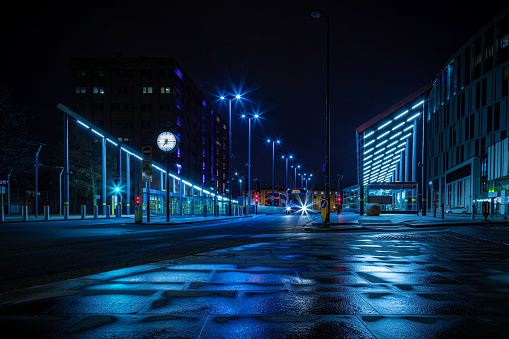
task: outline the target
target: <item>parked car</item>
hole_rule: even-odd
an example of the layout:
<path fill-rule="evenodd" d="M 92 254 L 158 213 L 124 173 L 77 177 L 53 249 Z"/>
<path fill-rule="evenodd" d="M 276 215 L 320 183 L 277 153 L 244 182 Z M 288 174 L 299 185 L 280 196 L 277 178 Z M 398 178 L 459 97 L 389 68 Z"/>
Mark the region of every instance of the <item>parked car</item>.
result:
<path fill-rule="evenodd" d="M 448 207 L 445 209 L 445 213 L 451 214 L 455 213 L 456 214 L 465 214 L 467 213 L 466 208 L 462 207 Z"/>

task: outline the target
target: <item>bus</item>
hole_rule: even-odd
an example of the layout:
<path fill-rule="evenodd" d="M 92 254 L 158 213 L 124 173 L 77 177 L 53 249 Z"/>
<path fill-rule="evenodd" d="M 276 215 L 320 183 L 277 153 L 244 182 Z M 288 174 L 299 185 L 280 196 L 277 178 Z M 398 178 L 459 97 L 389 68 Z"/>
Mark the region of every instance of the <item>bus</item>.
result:
<path fill-rule="evenodd" d="M 267 206 L 284 207 L 286 206 L 286 195 L 282 193 L 276 192 L 275 193 L 269 192 L 271 193 L 267 193 L 267 197 L 265 205 Z M 274 205 L 272 205 L 272 199 L 274 198 Z"/>

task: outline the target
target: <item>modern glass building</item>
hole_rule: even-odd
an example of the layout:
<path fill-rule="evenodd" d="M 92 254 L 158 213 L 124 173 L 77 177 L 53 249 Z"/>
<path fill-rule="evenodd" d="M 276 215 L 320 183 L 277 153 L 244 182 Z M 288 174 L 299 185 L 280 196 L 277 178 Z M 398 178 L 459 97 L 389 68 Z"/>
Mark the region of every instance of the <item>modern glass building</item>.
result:
<path fill-rule="evenodd" d="M 419 200 L 422 178 L 422 166 L 417 165 L 422 162 L 422 138 L 424 126 L 423 115 L 427 107 L 427 101 L 432 85 L 426 85 L 416 91 L 356 129 L 357 145 L 359 201 L 359 214 L 364 212 L 364 203 L 377 203 L 381 205 L 383 213 L 417 213 L 420 206 Z"/>
<path fill-rule="evenodd" d="M 507 133 L 509 114 L 508 104 L 509 32 L 509 9 L 506 9 L 474 35 L 451 56 L 434 79 L 426 112 L 427 131 L 426 140 L 427 148 L 426 157 L 427 179 L 427 189 L 431 198 L 427 203 L 428 209 L 434 206 L 455 207 L 465 207 L 469 213 L 474 208 L 480 211 L 480 201 L 490 201 L 492 213 L 508 213 L 509 182 Z"/>

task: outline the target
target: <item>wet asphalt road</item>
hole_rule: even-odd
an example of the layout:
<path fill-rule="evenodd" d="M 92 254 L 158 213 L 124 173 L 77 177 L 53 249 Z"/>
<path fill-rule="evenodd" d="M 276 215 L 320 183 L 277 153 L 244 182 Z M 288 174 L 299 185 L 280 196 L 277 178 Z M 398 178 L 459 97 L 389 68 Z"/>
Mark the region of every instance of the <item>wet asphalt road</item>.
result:
<path fill-rule="evenodd" d="M 157 238 L 172 235 L 188 241 L 189 246 L 181 248 L 190 253 L 144 264 L 91 274 L 52 284 L 0 294 L 0 327 L 10 336 L 80 338 L 114 337 L 125 338 L 423 338 L 508 338 L 509 298 L 509 232 L 507 224 L 415 228 L 393 225 L 380 225 L 351 231 L 303 233 L 295 218 L 264 217 L 257 220 L 226 223 L 211 228 L 223 228 L 220 235 L 205 225 L 183 232 L 177 227 L 172 231 L 145 228 L 146 234 L 137 237 Z M 114 228 L 119 239 L 128 228 L 118 224 L 102 236 L 99 226 L 87 243 L 118 244 L 111 234 Z M 64 243 L 85 246 L 84 238 L 70 236 L 71 232 L 63 236 L 48 236 L 44 243 L 49 247 Z M 239 239 L 243 244 L 202 251 L 212 243 L 219 244 L 221 238 Z M 129 258 L 124 252 L 115 258 Z M 248 227 L 251 231 L 256 227 L 260 232 L 245 232 Z M 162 254 L 169 250 L 164 245 Z"/>
<path fill-rule="evenodd" d="M 144 225 L 134 224 L 131 219 L 81 220 L 4 224 L 0 225 L 0 292 L 16 288 L 32 286 L 81 276 L 160 260 L 176 258 L 196 253 L 257 242 L 251 236 L 267 233 L 283 233 L 302 232 L 302 226 L 310 222 L 306 216 L 256 216 L 258 217 L 227 220 L 193 224 L 167 225 L 162 224 Z"/>

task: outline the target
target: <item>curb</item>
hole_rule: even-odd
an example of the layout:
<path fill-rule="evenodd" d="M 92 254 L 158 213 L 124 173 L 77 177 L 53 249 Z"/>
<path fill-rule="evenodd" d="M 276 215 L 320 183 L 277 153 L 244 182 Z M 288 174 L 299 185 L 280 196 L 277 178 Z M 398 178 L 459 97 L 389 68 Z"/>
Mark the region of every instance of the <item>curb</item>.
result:
<path fill-rule="evenodd" d="M 253 217 L 251 216 L 236 216 L 238 217 L 222 218 L 218 219 L 198 220 L 192 221 L 172 222 L 136 222 L 128 223 L 126 224 L 147 225 L 176 225 L 185 224 L 198 223 L 214 221 L 219 221 L 236 219 L 247 218 Z"/>

